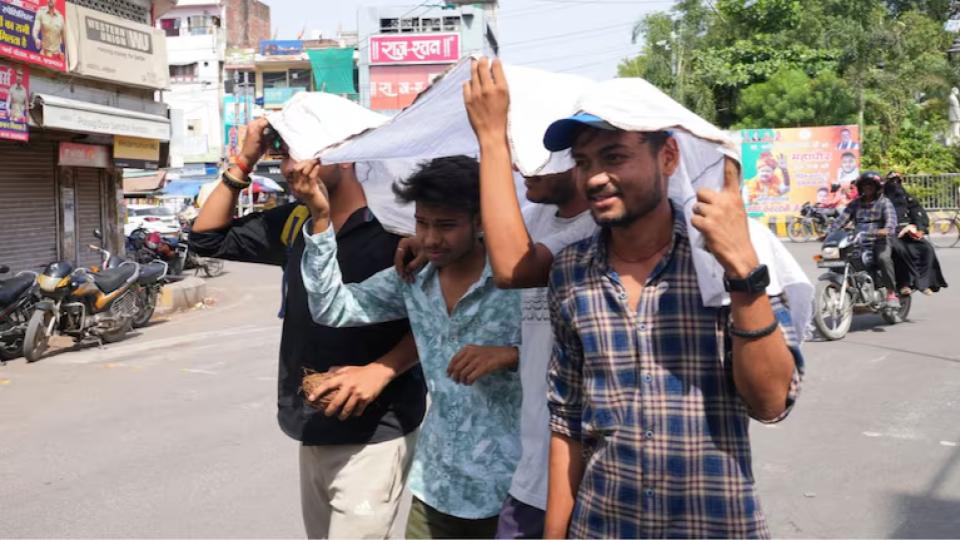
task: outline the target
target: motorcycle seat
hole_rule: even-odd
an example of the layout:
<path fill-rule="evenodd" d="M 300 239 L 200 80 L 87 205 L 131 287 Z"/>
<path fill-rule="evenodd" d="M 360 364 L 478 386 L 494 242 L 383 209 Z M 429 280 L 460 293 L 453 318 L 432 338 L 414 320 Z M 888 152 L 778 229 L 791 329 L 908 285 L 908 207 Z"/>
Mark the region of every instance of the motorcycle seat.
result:
<path fill-rule="evenodd" d="M 25 275 L 17 276 L 0 281 L 0 307 L 5 307 L 12 304 L 26 291 L 31 287 L 35 280 L 34 276 L 26 273 Z"/>
<path fill-rule="evenodd" d="M 165 269 L 165 265 L 159 262 L 153 262 L 141 267 L 140 275 L 138 278 L 138 282 L 142 284 L 147 284 L 154 283 L 163 276 Z"/>
<path fill-rule="evenodd" d="M 92 274 L 95 283 L 100 290 L 105 294 L 111 293 L 123 286 L 126 282 L 136 271 L 135 265 L 124 265 L 114 269 L 105 270 L 101 272 Z"/>

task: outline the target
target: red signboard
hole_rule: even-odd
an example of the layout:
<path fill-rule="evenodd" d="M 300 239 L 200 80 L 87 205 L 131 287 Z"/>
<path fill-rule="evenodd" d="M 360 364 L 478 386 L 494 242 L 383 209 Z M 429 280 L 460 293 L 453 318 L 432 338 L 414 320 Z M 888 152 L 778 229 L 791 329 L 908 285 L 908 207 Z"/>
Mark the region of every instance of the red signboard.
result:
<path fill-rule="evenodd" d="M 30 101 L 29 86 L 29 74 L 27 66 L 16 66 L 0 63 L 0 139 L 23 141 L 28 141 L 28 118 Z"/>
<path fill-rule="evenodd" d="M 407 65 L 405 66 L 370 66 L 370 93 L 372 110 L 399 110 L 411 104 L 419 93 L 429 86 L 432 81 L 450 67 L 446 65 Z"/>
<path fill-rule="evenodd" d="M 65 0 L 0 0 L 0 56 L 58 71 L 67 71 L 64 49 L 66 22 L 65 15 Z"/>
<path fill-rule="evenodd" d="M 371 65 L 398 64 L 422 64 L 455 63 L 460 59 L 460 36 L 456 33 L 437 33 L 433 34 L 401 35 L 382 35 L 369 37 L 369 60 Z"/>
<path fill-rule="evenodd" d="M 102 168 L 108 168 L 110 165 L 110 150 L 107 146 L 62 142 L 59 145 L 59 156 L 58 165 L 63 166 L 91 167 Z"/>

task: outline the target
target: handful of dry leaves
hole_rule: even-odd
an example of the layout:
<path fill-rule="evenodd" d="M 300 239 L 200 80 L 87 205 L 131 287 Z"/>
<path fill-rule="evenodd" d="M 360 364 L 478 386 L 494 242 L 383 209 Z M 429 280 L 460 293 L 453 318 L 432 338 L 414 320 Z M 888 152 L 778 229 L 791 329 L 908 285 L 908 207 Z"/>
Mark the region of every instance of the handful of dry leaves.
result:
<path fill-rule="evenodd" d="M 306 398 L 324 381 L 333 376 L 332 372 L 318 372 L 308 368 L 304 368 L 304 376 L 302 380 L 300 390 L 305 399 L 305 402 L 312 407 L 319 410 L 323 410 L 332 402 L 336 392 L 334 391 L 329 391 L 319 397 L 314 401 L 308 401 Z"/>

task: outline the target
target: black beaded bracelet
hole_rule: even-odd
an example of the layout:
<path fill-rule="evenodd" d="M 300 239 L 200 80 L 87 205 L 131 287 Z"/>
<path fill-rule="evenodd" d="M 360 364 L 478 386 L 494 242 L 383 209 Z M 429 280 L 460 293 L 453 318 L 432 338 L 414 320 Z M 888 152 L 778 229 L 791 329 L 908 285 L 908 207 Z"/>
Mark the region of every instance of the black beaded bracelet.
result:
<path fill-rule="evenodd" d="M 758 330 L 748 331 L 740 330 L 734 327 L 731 321 L 728 325 L 729 332 L 734 336 L 745 339 L 753 340 L 762 338 L 773 334 L 779 326 L 779 322 L 775 319 L 773 323 L 768 326 Z"/>
<path fill-rule="evenodd" d="M 243 182 L 238 179 L 232 175 L 226 170 L 224 170 L 221 176 L 221 181 L 230 188 L 236 190 L 241 191 L 248 188 L 251 182 Z"/>

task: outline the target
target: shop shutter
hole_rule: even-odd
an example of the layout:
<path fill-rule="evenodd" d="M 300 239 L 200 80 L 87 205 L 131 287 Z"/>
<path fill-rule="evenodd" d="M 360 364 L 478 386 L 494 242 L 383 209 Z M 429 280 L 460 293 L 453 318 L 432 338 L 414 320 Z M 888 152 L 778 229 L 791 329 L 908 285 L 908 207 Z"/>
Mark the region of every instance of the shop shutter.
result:
<path fill-rule="evenodd" d="M 97 252 L 90 250 L 88 246 L 92 244 L 98 246 L 102 245 L 101 241 L 95 237 L 93 233 L 94 229 L 104 230 L 103 223 L 103 177 L 100 169 L 88 168 L 75 168 L 75 184 L 78 246 L 77 245 L 78 266 L 85 266 L 100 265 L 102 261 L 101 255 Z"/>
<path fill-rule="evenodd" d="M 36 270 L 58 259 L 58 218 L 56 168 L 57 154 L 55 145 L 48 142 L 32 141 L 27 145 L 10 142 L 0 142 L 0 263 L 9 266 L 13 272 L 24 270 Z"/>

